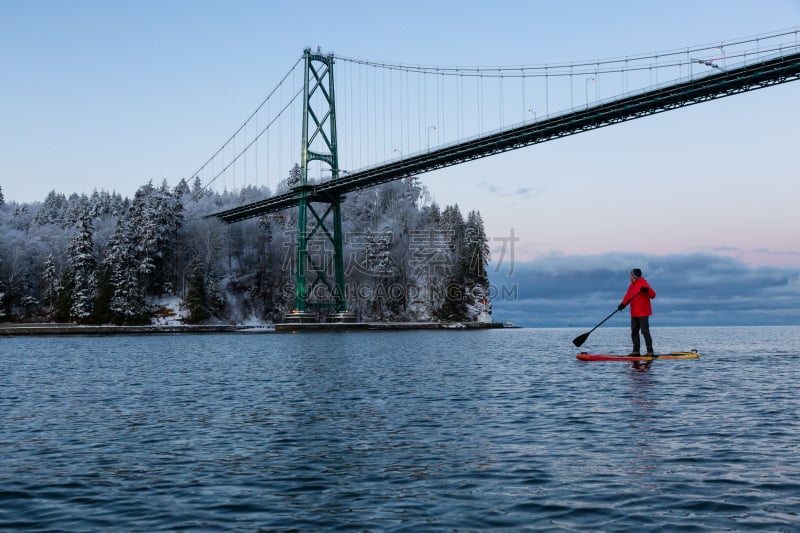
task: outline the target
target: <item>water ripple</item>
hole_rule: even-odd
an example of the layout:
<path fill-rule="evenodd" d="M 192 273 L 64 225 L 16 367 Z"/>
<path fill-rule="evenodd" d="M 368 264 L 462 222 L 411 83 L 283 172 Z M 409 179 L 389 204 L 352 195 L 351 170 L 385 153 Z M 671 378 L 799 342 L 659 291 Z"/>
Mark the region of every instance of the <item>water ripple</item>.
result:
<path fill-rule="evenodd" d="M 800 455 L 798 435 L 800 356 L 792 350 L 799 328 L 669 328 L 659 331 L 659 342 L 701 349 L 702 359 L 637 365 L 577 362 L 568 344 L 573 332 L 562 330 L 359 333 L 308 335 L 16 338 L 12 352 L 4 352 L 0 394 L 0 528 L 51 531 L 145 530 L 149 531 L 426 530 L 525 529 L 611 531 L 643 530 L 793 530 L 800 526 Z M 612 345 L 626 338 L 624 329 L 608 328 L 594 333 L 591 340 Z"/>

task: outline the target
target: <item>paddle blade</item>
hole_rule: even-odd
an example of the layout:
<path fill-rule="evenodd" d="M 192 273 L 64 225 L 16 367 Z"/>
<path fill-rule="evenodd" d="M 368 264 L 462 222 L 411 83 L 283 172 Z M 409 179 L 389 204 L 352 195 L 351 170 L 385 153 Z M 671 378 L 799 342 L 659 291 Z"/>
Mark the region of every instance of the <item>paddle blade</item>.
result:
<path fill-rule="evenodd" d="M 585 333 L 577 337 L 572 341 L 573 343 L 576 347 L 580 347 L 587 339 L 589 337 L 589 333 Z"/>

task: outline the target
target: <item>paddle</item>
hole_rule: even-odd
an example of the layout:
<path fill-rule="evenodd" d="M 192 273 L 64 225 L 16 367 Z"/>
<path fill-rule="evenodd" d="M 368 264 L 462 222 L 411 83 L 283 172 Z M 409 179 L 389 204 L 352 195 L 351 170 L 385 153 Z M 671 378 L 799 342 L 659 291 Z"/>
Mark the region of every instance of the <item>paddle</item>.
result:
<path fill-rule="evenodd" d="M 621 309 L 617 309 L 610 314 L 593 328 L 589 331 L 575 338 L 572 342 L 576 347 L 580 347 L 588 338 L 590 334 L 604 323 Z M 635 298 L 642 293 L 638 292 L 637 293 L 625 302 L 624 301 L 624 306 L 626 306 Z"/>

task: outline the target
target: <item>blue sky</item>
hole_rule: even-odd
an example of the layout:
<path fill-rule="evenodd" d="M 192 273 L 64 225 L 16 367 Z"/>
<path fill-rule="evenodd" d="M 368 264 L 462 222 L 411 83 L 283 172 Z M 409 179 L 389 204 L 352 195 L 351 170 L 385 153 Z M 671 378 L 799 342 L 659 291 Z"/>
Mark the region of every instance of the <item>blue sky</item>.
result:
<path fill-rule="evenodd" d="M 637 2 L 633 1 L 359 2 L 177 1 L 40 1 L 0 0 L 0 59 L 4 77 L 0 89 L 0 182 L 7 201 L 41 201 L 51 189 L 68 194 L 102 188 L 130 195 L 150 178 L 175 183 L 198 167 L 242 121 L 308 46 L 350 57 L 409 64 L 442 65 L 503 65 L 552 63 L 623 56 L 722 41 L 800 26 L 800 0 Z M 481 210 L 497 258 L 501 241 L 515 232 L 515 260 L 523 297 L 514 303 L 498 301 L 495 308 L 533 326 L 545 322 L 561 325 L 613 308 L 624 288 L 631 265 L 661 273 L 651 281 L 666 284 L 658 295 L 686 314 L 720 321 L 725 309 L 744 320 L 798 323 L 800 255 L 798 199 L 800 195 L 796 124 L 800 123 L 800 83 L 796 82 L 653 116 L 427 174 L 421 177 L 439 203 Z M 554 265 L 585 265 L 568 278 L 549 278 L 563 289 L 563 298 L 546 298 L 537 273 Z M 780 301 L 793 295 L 784 313 L 776 312 L 775 279 L 786 279 Z M 697 285 L 681 285 L 667 280 L 704 273 Z M 737 307 L 746 292 L 764 314 Z M 536 310 L 536 305 L 562 305 L 563 314 Z M 582 297 L 599 305 L 583 315 Z M 722 275 L 712 265 L 727 265 Z"/>

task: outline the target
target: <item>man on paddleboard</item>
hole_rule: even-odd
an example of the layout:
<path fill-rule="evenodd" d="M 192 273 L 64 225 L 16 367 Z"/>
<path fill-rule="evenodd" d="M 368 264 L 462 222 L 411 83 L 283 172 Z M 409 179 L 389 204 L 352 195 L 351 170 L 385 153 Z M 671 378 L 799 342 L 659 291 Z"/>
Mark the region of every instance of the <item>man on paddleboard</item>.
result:
<path fill-rule="evenodd" d="M 643 276 L 640 268 L 633 268 L 630 273 L 631 282 L 622 301 L 618 306 L 618 310 L 624 309 L 626 303 L 630 303 L 631 323 L 631 335 L 633 343 L 633 349 L 630 356 L 640 356 L 640 331 L 645 340 L 647 356 L 652 356 L 654 352 L 649 326 L 649 316 L 653 315 L 650 300 L 656 297 L 656 293 Z"/>

